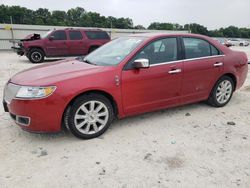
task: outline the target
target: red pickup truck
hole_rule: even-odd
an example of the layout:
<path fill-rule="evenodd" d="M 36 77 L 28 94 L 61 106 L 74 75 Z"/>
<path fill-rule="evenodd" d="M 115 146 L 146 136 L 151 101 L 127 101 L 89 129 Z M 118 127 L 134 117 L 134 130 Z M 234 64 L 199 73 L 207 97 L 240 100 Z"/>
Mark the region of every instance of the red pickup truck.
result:
<path fill-rule="evenodd" d="M 13 47 L 15 51 L 16 51 L 18 55 L 25 55 L 33 63 L 39 63 L 43 62 L 45 57 L 51 57 L 74 56 L 78 56 L 85 55 L 93 51 L 102 45 L 110 41 L 110 37 L 107 32 L 103 31 L 99 29 L 77 29 L 67 28 L 69 29 L 58 30 L 54 30 L 50 31 L 41 37 L 39 34 L 35 34 L 29 35 L 24 39 L 20 40 L 17 47 Z"/>

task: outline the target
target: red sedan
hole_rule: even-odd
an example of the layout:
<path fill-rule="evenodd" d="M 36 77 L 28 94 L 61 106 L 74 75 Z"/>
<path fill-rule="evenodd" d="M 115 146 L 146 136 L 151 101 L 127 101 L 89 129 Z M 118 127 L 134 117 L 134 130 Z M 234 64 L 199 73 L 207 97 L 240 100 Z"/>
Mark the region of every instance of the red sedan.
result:
<path fill-rule="evenodd" d="M 70 60 L 59 61 L 48 65 L 42 65 L 20 72 L 11 78 L 5 87 L 3 104 L 5 109 L 22 129 L 34 132 L 59 132 L 64 125 L 77 137 L 85 139 L 97 137 L 106 131 L 114 118 L 120 118 L 152 111 L 202 101 L 206 101 L 214 107 L 222 107 L 230 101 L 234 91 L 242 86 L 246 78 L 248 70 L 246 53 L 233 51 L 214 40 L 205 36 L 189 34 L 140 34 L 116 39 L 101 47 L 84 58 L 82 57 Z"/>

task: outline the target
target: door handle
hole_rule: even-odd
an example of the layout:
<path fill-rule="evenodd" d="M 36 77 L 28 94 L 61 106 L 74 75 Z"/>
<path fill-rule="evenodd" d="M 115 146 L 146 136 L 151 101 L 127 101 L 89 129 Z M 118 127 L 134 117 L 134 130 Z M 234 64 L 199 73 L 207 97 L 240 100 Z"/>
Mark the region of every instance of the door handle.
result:
<path fill-rule="evenodd" d="M 175 70 L 171 70 L 167 73 L 171 74 L 174 74 L 181 73 L 181 69 L 173 69 Z"/>
<path fill-rule="evenodd" d="M 223 66 L 223 62 L 216 62 L 214 65 L 214 67 L 218 67 Z"/>

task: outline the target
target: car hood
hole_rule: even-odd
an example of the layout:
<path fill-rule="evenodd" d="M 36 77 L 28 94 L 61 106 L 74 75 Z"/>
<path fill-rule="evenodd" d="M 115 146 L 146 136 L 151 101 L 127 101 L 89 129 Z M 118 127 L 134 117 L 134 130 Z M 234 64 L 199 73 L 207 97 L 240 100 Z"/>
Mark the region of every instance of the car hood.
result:
<path fill-rule="evenodd" d="M 39 86 L 44 86 L 54 84 L 61 81 L 78 77 L 80 77 L 104 71 L 108 68 L 107 67 L 97 66 L 89 64 L 79 61 L 75 59 L 72 59 L 68 60 L 64 60 L 51 63 L 37 66 L 34 67 L 23 71 L 18 73 L 11 78 L 10 81 L 11 82 L 18 85 Z"/>
<path fill-rule="evenodd" d="M 27 36 L 23 39 L 19 40 L 21 41 L 23 41 L 21 42 L 27 41 L 40 40 L 41 38 L 40 34 L 39 34 L 33 33 L 35 34 L 31 34 Z"/>

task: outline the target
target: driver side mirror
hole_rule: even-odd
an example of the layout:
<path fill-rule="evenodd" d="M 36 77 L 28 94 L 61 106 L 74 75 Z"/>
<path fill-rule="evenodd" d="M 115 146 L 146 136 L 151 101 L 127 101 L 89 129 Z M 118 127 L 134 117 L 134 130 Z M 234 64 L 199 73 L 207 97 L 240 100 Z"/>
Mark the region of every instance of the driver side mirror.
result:
<path fill-rule="evenodd" d="M 54 40 L 54 36 L 52 35 L 50 36 L 49 37 L 50 42 L 51 41 Z"/>
<path fill-rule="evenodd" d="M 150 67 L 149 60 L 147 59 L 138 59 L 133 62 L 133 66 L 138 69 L 143 68 L 149 68 Z"/>

